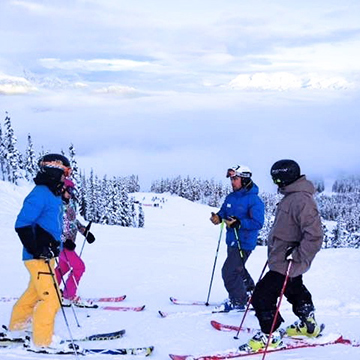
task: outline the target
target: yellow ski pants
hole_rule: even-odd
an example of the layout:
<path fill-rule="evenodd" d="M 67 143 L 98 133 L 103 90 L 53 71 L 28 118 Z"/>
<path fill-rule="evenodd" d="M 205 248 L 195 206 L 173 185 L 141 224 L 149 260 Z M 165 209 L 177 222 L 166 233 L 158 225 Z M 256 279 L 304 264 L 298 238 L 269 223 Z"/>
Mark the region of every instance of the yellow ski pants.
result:
<path fill-rule="evenodd" d="M 19 330 L 24 330 L 32 320 L 33 342 L 36 346 L 47 346 L 51 345 L 55 319 L 57 313 L 60 308 L 60 304 L 58 295 L 59 291 L 56 281 L 54 287 L 54 281 L 55 277 L 51 276 L 49 269 L 49 265 L 54 276 L 54 265 L 55 261 L 53 258 L 48 264 L 43 260 L 26 260 L 24 263 L 30 274 L 30 281 L 27 289 L 15 304 L 12 311 L 9 327 L 10 331 Z"/>

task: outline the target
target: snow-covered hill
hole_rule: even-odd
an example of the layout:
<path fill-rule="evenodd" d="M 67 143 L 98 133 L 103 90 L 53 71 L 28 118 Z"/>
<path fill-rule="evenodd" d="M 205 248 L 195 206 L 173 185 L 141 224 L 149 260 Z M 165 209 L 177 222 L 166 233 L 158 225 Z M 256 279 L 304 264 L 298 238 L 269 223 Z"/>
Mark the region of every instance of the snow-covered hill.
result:
<path fill-rule="evenodd" d="M 146 305 L 145 311 L 138 313 L 77 309 L 76 313 L 81 327 L 77 326 L 70 308 L 65 310 L 74 337 L 125 328 L 127 332 L 124 338 L 107 342 L 107 346 L 132 346 L 155 345 L 155 350 L 151 358 L 160 360 L 167 359 L 169 353 L 188 354 L 204 354 L 236 347 L 248 339 L 249 334 L 240 334 L 240 340 L 233 340 L 233 334 L 214 330 L 209 324 L 212 319 L 239 326 L 242 314 L 199 314 L 199 310 L 211 310 L 205 307 L 172 305 L 169 300 L 170 295 L 183 299 L 206 300 L 220 229 L 209 222 L 211 207 L 195 204 L 178 197 L 145 193 L 135 195 L 144 205 L 159 204 L 159 206 L 144 206 L 145 228 L 126 228 L 93 224 L 92 231 L 96 237 L 95 243 L 85 245 L 83 255 L 87 268 L 79 289 L 80 296 L 128 295 L 123 306 Z M 358 279 L 360 267 L 360 250 L 350 249 L 329 249 L 320 251 L 311 269 L 304 277 L 305 283 L 312 293 L 317 310 L 316 315 L 318 320 L 326 324 L 326 333 L 341 333 L 347 338 L 360 339 L 360 283 Z M 28 184 L 18 187 L 0 181 L 0 264 L 1 268 L 0 287 L 0 296 L 19 296 L 27 286 L 28 274 L 21 260 L 21 245 L 13 228 L 16 217 L 25 196 L 32 189 Z M 360 348 L 352 348 L 342 344 L 322 348 L 306 349 L 267 355 L 267 359 L 337 360 L 341 358 L 356 360 L 360 359 Z M 222 301 L 227 295 L 223 286 L 220 272 L 226 251 L 225 244 L 222 239 L 210 300 Z M 258 247 L 248 260 L 248 268 L 256 281 L 266 261 L 266 248 Z M 0 349 L 0 359 L 38 359 L 39 355 L 33 355 L 16 350 Z M 12 303 L 0 302 L 0 324 L 8 324 Z M 69 337 L 63 316 L 59 311 L 56 322 L 56 333 L 65 338 Z M 295 318 L 288 303 L 284 299 L 281 313 L 288 323 L 294 322 Z M 250 313 L 245 322 L 245 326 L 257 327 L 256 317 Z M 158 310 L 169 312 L 179 311 L 183 313 L 165 318 L 159 317 Z M 78 236 L 78 249 L 82 247 L 83 238 Z M 102 359 L 108 356 L 88 356 L 93 359 Z M 42 355 L 44 359 L 55 357 Z M 156 196 L 161 200 L 153 201 Z"/>

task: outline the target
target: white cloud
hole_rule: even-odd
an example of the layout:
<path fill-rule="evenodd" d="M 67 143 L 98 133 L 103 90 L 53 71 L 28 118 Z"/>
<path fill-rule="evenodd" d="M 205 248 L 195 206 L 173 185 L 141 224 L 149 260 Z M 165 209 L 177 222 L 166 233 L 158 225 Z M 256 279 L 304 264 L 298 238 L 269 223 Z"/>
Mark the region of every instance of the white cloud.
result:
<path fill-rule="evenodd" d="M 335 77 L 328 77 L 315 74 L 311 74 L 300 76 L 286 72 L 278 72 L 274 73 L 266 73 L 244 74 L 239 75 L 227 85 L 231 88 L 241 90 L 253 89 L 258 90 L 274 90 L 281 91 L 286 90 L 309 89 L 315 89 L 319 90 L 323 89 L 330 90 L 342 90 L 352 88 L 352 84 L 345 79 L 339 76 Z"/>
<path fill-rule="evenodd" d="M 31 93 L 37 91 L 38 89 L 34 86 L 27 80 L 25 78 L 0 74 L 0 94 L 9 95 L 15 95 Z"/>
<path fill-rule="evenodd" d="M 139 70 L 144 71 L 151 68 L 158 67 L 150 62 L 144 61 L 137 61 L 125 59 L 94 59 L 90 60 L 78 59 L 71 61 L 61 61 L 60 59 L 50 58 L 40 59 L 40 64 L 44 67 L 50 69 L 56 69 L 84 71 L 124 71 Z"/>
<path fill-rule="evenodd" d="M 130 97 L 136 96 L 141 94 L 135 89 L 135 88 L 127 86 L 115 85 L 111 85 L 111 86 L 99 88 L 94 90 L 94 93 L 101 94 L 119 95 L 124 96 L 132 96 Z"/>
<path fill-rule="evenodd" d="M 43 5 L 35 2 L 27 1 L 14 0 L 10 2 L 12 3 L 10 4 L 17 6 L 22 7 L 31 12 L 39 14 L 43 14 L 46 13 L 47 9 L 46 6 Z"/>

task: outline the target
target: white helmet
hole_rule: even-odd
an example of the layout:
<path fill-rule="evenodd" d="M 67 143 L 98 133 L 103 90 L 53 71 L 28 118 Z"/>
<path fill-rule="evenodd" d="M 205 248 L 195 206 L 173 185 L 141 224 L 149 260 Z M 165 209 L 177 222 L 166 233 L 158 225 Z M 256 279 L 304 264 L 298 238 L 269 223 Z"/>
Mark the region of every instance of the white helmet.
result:
<path fill-rule="evenodd" d="M 250 178 L 252 175 L 252 173 L 248 166 L 242 165 L 237 165 L 233 167 L 232 167 L 227 170 L 227 174 L 226 176 L 227 178 L 233 176 L 238 176 L 242 178 Z"/>

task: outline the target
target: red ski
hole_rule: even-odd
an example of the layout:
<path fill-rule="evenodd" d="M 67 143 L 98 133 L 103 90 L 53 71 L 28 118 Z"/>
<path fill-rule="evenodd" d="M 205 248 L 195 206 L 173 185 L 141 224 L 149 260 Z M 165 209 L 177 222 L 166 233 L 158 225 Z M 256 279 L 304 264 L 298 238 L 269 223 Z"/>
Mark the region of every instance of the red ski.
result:
<path fill-rule="evenodd" d="M 145 305 L 136 307 L 131 307 L 113 306 L 99 306 L 98 309 L 106 310 L 119 311 L 132 311 L 139 312 L 144 310 L 145 309 Z"/>
<path fill-rule="evenodd" d="M 223 324 L 213 320 L 209 323 L 216 329 L 220 331 L 239 331 L 239 326 Z M 259 330 L 257 329 L 250 328 L 246 327 L 242 327 L 244 328 L 241 328 L 241 332 L 245 332 L 249 333 L 254 332 Z"/>
<path fill-rule="evenodd" d="M 268 353 L 285 351 L 288 350 L 293 350 L 305 348 L 309 348 L 325 346 L 340 344 L 349 345 L 358 347 L 360 344 L 344 338 L 341 336 L 339 336 L 333 340 L 328 341 L 324 342 L 318 342 L 317 338 L 314 342 L 298 341 L 285 344 L 283 348 L 269 349 L 267 351 Z M 219 360 L 236 358 L 262 354 L 264 353 L 264 351 L 250 352 L 241 352 L 236 349 L 224 352 L 210 355 L 201 355 L 197 356 L 187 355 L 178 355 L 168 354 L 172 360 Z"/>
<path fill-rule="evenodd" d="M 78 304 L 74 303 L 73 305 L 78 308 L 91 309 L 105 310 L 116 311 L 132 311 L 139 312 L 145 309 L 145 305 L 141 306 L 134 307 L 114 306 L 100 306 L 97 304 L 92 304 L 86 305 Z M 64 305 L 63 303 L 63 307 L 70 307 L 71 305 L 72 304 L 68 304 Z"/>
<path fill-rule="evenodd" d="M 125 300 L 126 296 L 127 295 L 121 295 L 123 296 L 113 297 L 103 297 L 85 298 L 80 298 L 88 302 L 120 302 Z"/>
<path fill-rule="evenodd" d="M 126 295 L 121 295 L 123 296 L 111 297 L 91 297 L 93 298 L 85 297 L 81 297 L 81 299 L 87 302 L 120 302 L 126 299 Z M 18 297 L 0 297 L 0 302 L 10 302 L 18 300 Z"/>

